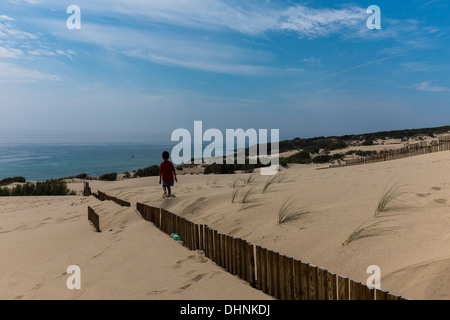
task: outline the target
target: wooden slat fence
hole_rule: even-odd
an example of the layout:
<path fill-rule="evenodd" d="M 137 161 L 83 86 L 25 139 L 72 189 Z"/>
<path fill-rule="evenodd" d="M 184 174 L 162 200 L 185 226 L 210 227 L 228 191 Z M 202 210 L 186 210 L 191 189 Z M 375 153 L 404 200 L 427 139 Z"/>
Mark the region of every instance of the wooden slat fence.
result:
<path fill-rule="evenodd" d="M 99 215 L 90 207 L 88 207 L 88 220 L 91 221 L 97 232 L 101 232 L 100 226 L 100 222 Z"/>
<path fill-rule="evenodd" d="M 328 168 L 334 168 L 351 166 L 381 162 L 394 160 L 426 154 L 437 152 L 448 151 L 450 150 L 450 136 L 444 136 L 430 142 L 423 142 L 412 144 L 407 145 L 402 148 L 393 150 L 385 150 L 378 153 L 374 155 L 345 160 L 344 163 L 330 165 Z"/>
<path fill-rule="evenodd" d="M 206 225 L 194 223 L 166 210 L 152 207 L 141 203 L 137 203 L 137 209 L 145 220 L 151 222 L 162 231 L 169 235 L 175 233 L 181 237 L 183 245 L 191 250 L 200 250 L 204 252 L 205 256 L 230 273 L 249 283 L 249 285 L 260 290 L 269 295 L 282 300 L 410 300 L 383 290 L 369 289 L 366 285 L 343 276 L 339 276 L 325 269 L 313 265 L 252 244 L 245 240 L 220 233 Z"/>
<path fill-rule="evenodd" d="M 121 206 L 126 207 L 131 207 L 131 203 L 127 201 L 122 200 L 116 197 L 110 196 L 103 192 L 102 193 L 99 189 L 97 193 L 93 193 L 90 189 L 91 188 L 87 189 L 85 187 L 85 192 L 88 191 L 88 192 L 99 200 L 102 201 L 112 201 L 116 203 Z"/>

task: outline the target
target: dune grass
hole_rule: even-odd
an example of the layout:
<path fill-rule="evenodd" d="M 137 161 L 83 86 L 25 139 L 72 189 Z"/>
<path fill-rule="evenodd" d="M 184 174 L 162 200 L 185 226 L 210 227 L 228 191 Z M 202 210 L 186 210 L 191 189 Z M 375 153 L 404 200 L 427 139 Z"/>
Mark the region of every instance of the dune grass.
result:
<path fill-rule="evenodd" d="M 237 186 L 235 187 L 234 187 L 231 198 L 231 203 L 235 203 L 238 195 L 242 187 Z"/>
<path fill-rule="evenodd" d="M 402 196 L 407 193 L 404 190 L 405 185 L 402 182 L 402 180 L 399 180 L 391 184 L 391 179 L 384 189 L 374 213 L 374 217 L 379 217 L 382 213 L 390 211 L 397 211 L 409 208 L 409 206 L 399 199 Z"/>
<path fill-rule="evenodd" d="M 266 182 L 263 188 L 262 193 L 263 194 L 265 194 L 268 190 L 271 185 L 276 182 L 277 176 L 275 175 L 271 176 L 270 176 Z"/>
<path fill-rule="evenodd" d="M 242 180 L 240 178 L 236 178 L 235 180 L 234 178 L 232 185 L 231 183 L 231 188 L 234 189 L 241 187 Z"/>
<path fill-rule="evenodd" d="M 278 174 L 270 176 L 263 187 L 262 194 L 264 194 L 269 191 L 268 190 L 272 184 L 277 183 L 281 183 L 285 181 L 287 177 L 286 174 L 282 174 L 278 173 Z"/>
<path fill-rule="evenodd" d="M 218 182 L 220 178 L 216 178 L 211 180 L 209 178 L 207 181 L 207 185 L 216 185 Z"/>
<path fill-rule="evenodd" d="M 279 225 L 293 221 L 299 219 L 308 213 L 310 212 L 304 209 L 296 209 L 294 208 L 294 204 L 291 200 L 290 198 L 289 198 L 285 200 L 281 206 L 278 211 L 277 220 L 277 224 Z"/>
<path fill-rule="evenodd" d="M 254 188 L 251 188 L 249 189 L 243 193 L 243 195 L 241 199 L 240 203 L 245 204 L 250 202 L 250 197 L 253 193 Z"/>
<path fill-rule="evenodd" d="M 342 245 L 345 246 L 349 244 L 354 241 L 365 238 L 371 237 L 378 236 L 391 232 L 394 228 L 384 227 L 383 228 L 382 224 L 390 220 L 379 220 L 373 221 L 367 220 L 356 228 L 347 238 Z"/>
<path fill-rule="evenodd" d="M 284 174 L 278 173 L 277 175 L 278 181 L 276 182 L 281 183 L 282 183 L 287 179 L 287 175 L 283 173 Z"/>
<path fill-rule="evenodd" d="M 248 178 L 244 180 L 245 184 L 248 184 L 246 185 L 253 183 L 255 180 L 256 179 L 254 174 L 253 173 L 251 174 L 247 177 Z"/>

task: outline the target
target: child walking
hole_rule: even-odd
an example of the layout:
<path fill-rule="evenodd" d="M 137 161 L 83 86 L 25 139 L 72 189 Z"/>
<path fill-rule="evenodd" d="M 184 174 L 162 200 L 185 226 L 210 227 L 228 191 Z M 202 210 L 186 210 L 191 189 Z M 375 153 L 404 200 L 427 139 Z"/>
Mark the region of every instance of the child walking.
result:
<path fill-rule="evenodd" d="M 163 198 L 170 197 L 172 197 L 171 193 L 171 189 L 174 185 L 174 181 L 178 182 L 175 168 L 172 162 L 169 161 L 170 155 L 168 151 L 164 151 L 162 155 L 163 160 L 164 160 L 160 165 L 160 179 L 159 184 L 161 184 L 162 182 L 164 193 Z"/>

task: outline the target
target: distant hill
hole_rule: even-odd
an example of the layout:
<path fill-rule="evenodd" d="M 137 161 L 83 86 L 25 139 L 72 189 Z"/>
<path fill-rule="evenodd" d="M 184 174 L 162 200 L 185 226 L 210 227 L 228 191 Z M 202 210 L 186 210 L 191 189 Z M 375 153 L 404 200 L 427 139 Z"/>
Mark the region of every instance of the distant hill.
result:
<path fill-rule="evenodd" d="M 280 142 L 280 153 L 300 149 L 312 153 L 318 153 L 319 150 L 331 151 L 345 148 L 358 141 L 364 146 L 372 145 L 377 140 L 400 139 L 400 140 L 416 138 L 423 136 L 435 137 L 437 135 L 446 133 L 450 131 L 450 126 L 445 126 L 441 127 L 416 129 L 411 129 L 388 131 L 351 135 L 324 137 L 318 137 L 305 139 L 297 138 Z"/>

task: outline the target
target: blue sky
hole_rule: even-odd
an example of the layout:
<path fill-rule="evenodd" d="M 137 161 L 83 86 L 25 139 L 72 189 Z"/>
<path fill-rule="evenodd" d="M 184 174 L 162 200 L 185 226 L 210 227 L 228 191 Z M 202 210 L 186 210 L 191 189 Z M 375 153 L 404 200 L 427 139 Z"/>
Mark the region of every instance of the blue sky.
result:
<path fill-rule="evenodd" d="M 203 128 L 234 129 L 280 129 L 281 139 L 371 132 L 375 131 L 448 125 L 450 93 L 449 60 L 450 9 L 448 0 L 402 1 L 373 0 L 369 1 L 196 0 L 61 0 L 1 0 L 0 8 L 0 141 L 47 141 L 50 137 L 59 141 L 84 141 L 90 139 L 107 141 L 169 142 L 172 131 L 178 128 L 186 128 L 192 132 L 194 120 L 203 120 Z M 70 4 L 81 7 L 81 30 L 70 30 L 65 26 L 69 15 L 65 12 Z M 371 4 L 381 7 L 382 30 L 369 30 L 366 25 L 369 15 L 366 10 Z"/>

